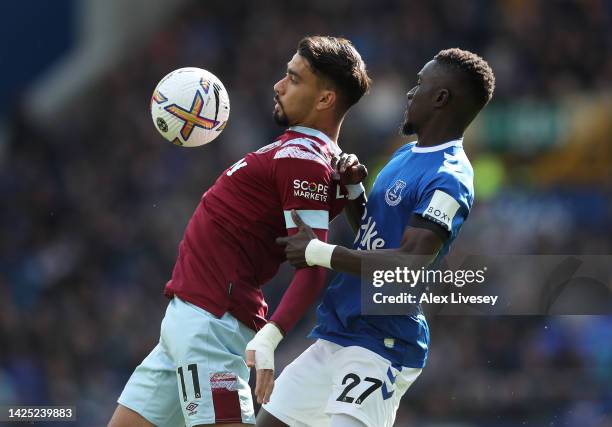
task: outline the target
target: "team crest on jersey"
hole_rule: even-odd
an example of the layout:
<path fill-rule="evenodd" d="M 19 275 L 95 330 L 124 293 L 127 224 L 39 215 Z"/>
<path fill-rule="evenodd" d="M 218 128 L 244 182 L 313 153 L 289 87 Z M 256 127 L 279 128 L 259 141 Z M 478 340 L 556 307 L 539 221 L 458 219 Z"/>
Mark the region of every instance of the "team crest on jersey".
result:
<path fill-rule="evenodd" d="M 402 198 L 402 192 L 406 187 L 406 183 L 401 180 L 396 180 L 392 186 L 388 188 L 385 194 L 385 199 L 386 203 L 390 206 L 397 206 L 401 202 Z"/>

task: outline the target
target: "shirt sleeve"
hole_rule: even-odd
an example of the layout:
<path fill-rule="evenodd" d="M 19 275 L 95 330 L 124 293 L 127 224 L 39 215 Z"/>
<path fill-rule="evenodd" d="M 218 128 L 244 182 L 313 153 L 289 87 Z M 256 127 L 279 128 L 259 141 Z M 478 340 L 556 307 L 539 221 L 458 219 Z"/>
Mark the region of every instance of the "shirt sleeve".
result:
<path fill-rule="evenodd" d="M 456 235 L 469 214 L 473 199 L 470 191 L 460 179 L 451 173 L 443 172 L 439 172 L 421 188 L 416 195 L 417 199 L 413 213 L 425 219 L 433 222 L 439 225 L 452 236 Z"/>
<path fill-rule="evenodd" d="M 284 215 L 288 236 L 297 233 L 297 228 L 291 217 L 291 210 L 295 209 L 304 222 L 310 226 L 320 240 L 327 241 L 327 236 L 329 225 L 329 193 L 332 180 L 332 172 L 325 159 L 320 157 L 316 152 L 296 147 L 290 146 L 278 151 L 275 157 L 274 173 Z M 322 267 L 315 267 L 296 269 L 292 282 L 289 285 L 271 319 L 286 333 L 290 330 L 310 307 L 316 302 L 325 285 L 326 270 Z"/>
<path fill-rule="evenodd" d="M 288 154 L 284 157 L 275 157 L 274 176 L 284 215 L 287 230 L 297 228 L 291 217 L 291 210 L 295 209 L 304 222 L 314 229 L 327 231 L 329 227 L 329 200 L 332 181 L 331 167 L 327 165 L 320 159 L 315 160 L 293 157 Z M 302 155 L 309 155 L 309 152 L 301 151 Z"/>
<path fill-rule="evenodd" d="M 303 316 L 306 311 L 315 304 L 325 286 L 326 269 L 322 267 L 310 267 L 295 270 L 294 277 L 285 292 L 277 308 L 270 319 L 278 325 L 286 335 L 294 326 Z"/>

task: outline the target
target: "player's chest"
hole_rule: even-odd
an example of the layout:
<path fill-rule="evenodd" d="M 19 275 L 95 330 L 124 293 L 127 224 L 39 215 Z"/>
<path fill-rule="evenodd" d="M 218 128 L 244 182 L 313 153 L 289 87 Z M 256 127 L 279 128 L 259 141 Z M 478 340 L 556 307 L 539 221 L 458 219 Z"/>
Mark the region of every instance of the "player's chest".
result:
<path fill-rule="evenodd" d="M 422 177 L 422 171 L 417 167 L 411 167 L 407 165 L 389 163 L 379 174 L 368 197 L 370 205 L 376 206 L 378 210 L 390 212 L 390 211 L 410 209 L 415 200 L 419 183 Z"/>

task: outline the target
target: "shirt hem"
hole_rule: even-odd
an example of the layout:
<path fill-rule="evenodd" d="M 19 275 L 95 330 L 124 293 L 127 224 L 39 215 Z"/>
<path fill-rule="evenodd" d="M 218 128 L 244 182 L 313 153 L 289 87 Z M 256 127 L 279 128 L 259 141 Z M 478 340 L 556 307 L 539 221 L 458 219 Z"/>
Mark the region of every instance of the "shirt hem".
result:
<path fill-rule="evenodd" d="M 387 360 L 394 365 L 410 368 L 416 368 L 423 369 L 426 364 L 426 358 L 417 360 L 417 363 L 407 363 L 404 361 L 398 362 L 397 358 L 388 357 L 388 353 L 384 351 L 381 347 L 374 345 L 366 345 L 362 342 L 359 342 L 349 338 L 340 337 L 340 336 L 321 333 L 313 331 L 307 336 L 310 338 L 323 339 L 345 347 L 354 346 L 362 347 L 375 353 Z"/>

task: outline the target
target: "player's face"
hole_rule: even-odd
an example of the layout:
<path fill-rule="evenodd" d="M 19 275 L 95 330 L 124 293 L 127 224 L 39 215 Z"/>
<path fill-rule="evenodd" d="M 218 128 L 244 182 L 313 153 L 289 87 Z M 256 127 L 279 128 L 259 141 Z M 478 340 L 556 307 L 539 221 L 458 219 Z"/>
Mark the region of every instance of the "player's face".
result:
<path fill-rule="evenodd" d="M 280 126 L 289 126 L 297 124 L 304 123 L 315 108 L 316 103 L 320 90 L 319 82 L 317 77 L 312 71 L 306 59 L 296 53 L 288 64 L 286 75 L 274 85 L 275 99 L 275 104 L 273 112 L 274 119 Z"/>
<path fill-rule="evenodd" d="M 437 87 L 434 77 L 435 62 L 432 60 L 425 65 L 417 75 L 417 83 L 407 94 L 407 106 L 404 119 L 401 130 L 404 135 L 410 135 L 418 133 L 420 127 L 427 121 L 431 114 L 433 109 L 431 102 L 433 94 Z"/>

